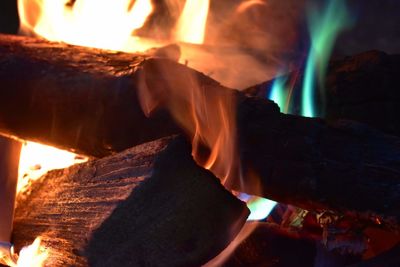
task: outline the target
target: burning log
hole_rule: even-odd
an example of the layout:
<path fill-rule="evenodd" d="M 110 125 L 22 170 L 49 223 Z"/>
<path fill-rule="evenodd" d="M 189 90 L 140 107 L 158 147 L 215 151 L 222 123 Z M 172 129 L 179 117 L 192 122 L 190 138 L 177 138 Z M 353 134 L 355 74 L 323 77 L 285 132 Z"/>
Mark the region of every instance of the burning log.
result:
<path fill-rule="evenodd" d="M 8 135 L 14 135 L 20 138 L 50 144 L 56 144 L 60 147 L 99 157 L 172 134 L 177 132 L 177 128 L 170 123 L 159 129 L 158 125 L 167 119 L 165 114 L 148 121 L 142 112 L 134 89 L 137 83 L 134 76 L 139 66 L 147 57 L 143 55 L 137 55 L 100 50 L 49 42 L 39 39 L 12 36 L 0 35 L 0 79 L 2 83 L 2 89 L 0 93 L 0 128 L 2 133 Z"/>
<path fill-rule="evenodd" d="M 49 250 L 49 262 L 51 266 L 135 266 L 199 266 L 216 256 L 236 235 L 244 223 L 249 213 L 245 205 L 224 189 L 217 179 L 209 172 L 196 165 L 190 155 L 190 147 L 181 140 L 166 138 L 139 146 L 113 156 L 71 167 L 67 169 L 53 171 L 42 177 L 40 182 L 34 183 L 30 192 L 19 196 L 15 216 L 13 240 L 18 248 L 31 243 L 39 234 Z"/>
<path fill-rule="evenodd" d="M 293 267 L 291 266 L 305 267 L 314 266 L 315 250 L 315 245 L 314 241 L 307 237 L 294 232 L 293 233 L 284 229 L 278 225 L 270 223 L 247 223 L 244 227 L 250 227 L 254 228 L 251 234 L 237 247 L 232 255 L 229 259 L 223 266 L 231 267 L 258 266 L 285 267 Z"/>
<path fill-rule="evenodd" d="M 185 108 L 173 111 L 185 115 L 190 106 L 184 99 L 173 99 L 171 92 L 191 92 L 195 84 L 205 99 L 215 100 L 234 99 L 237 122 L 237 134 L 244 184 L 237 180 L 232 180 L 226 185 L 241 191 L 266 197 L 310 210 L 332 210 L 390 228 L 398 228 L 400 220 L 400 193 L 398 189 L 400 181 L 400 139 L 386 135 L 359 124 L 347 121 L 328 123 L 320 120 L 282 114 L 274 103 L 260 98 L 245 96 L 237 91 L 226 88 L 204 75 L 172 61 L 161 59 L 148 59 L 144 56 L 102 51 L 51 43 L 41 40 L 22 37 L 0 36 L 0 81 L 6 90 L 0 90 L 0 132 L 6 135 L 33 140 L 97 156 L 104 156 L 138 144 L 180 131 L 176 123 L 163 107 L 181 101 Z M 144 88 L 150 91 L 158 98 L 140 102 Z M 140 105 L 148 112 L 152 111 L 150 120 L 143 114 Z M 216 110 L 205 110 L 212 115 Z M 197 84 L 192 82 L 194 76 Z M 153 110 L 155 104 L 159 107 Z"/>
<path fill-rule="evenodd" d="M 397 115 L 400 113 L 400 107 L 398 103 L 400 100 L 400 96 L 398 88 L 398 78 L 400 74 L 400 55 L 391 55 L 378 51 L 370 51 L 341 59 L 332 60 L 329 64 L 325 87 L 316 90 L 326 90 L 326 105 L 325 116 L 327 120 L 346 119 L 358 121 L 369 125 L 390 134 L 400 136 L 400 121 Z M 246 89 L 245 92 L 251 95 L 256 96 L 264 97 L 268 94 L 268 90 L 272 87 L 274 80 L 272 80 Z M 293 86 L 293 94 L 301 92 L 303 73 L 300 73 L 297 77 L 296 81 Z"/>

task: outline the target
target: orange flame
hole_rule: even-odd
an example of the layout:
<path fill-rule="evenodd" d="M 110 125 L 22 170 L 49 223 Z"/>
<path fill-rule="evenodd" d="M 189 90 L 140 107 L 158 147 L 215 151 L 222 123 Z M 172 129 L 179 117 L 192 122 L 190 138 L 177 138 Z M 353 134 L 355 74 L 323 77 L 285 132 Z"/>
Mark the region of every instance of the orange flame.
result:
<path fill-rule="evenodd" d="M 50 170 L 66 168 L 72 165 L 86 161 L 86 157 L 79 156 L 73 153 L 52 147 L 30 142 L 25 142 L 22 147 L 19 163 L 19 176 L 17 190 L 18 193 L 22 193 L 29 187 L 30 183 L 38 179 Z"/>
<path fill-rule="evenodd" d="M 35 34 L 52 41 L 62 41 L 70 44 L 130 52 L 147 50 L 151 44 L 132 34 L 143 26 L 154 10 L 151 0 L 113 0 L 80 0 L 76 1 L 56 0 L 18 0 L 18 4 L 21 26 L 20 30 L 22 34 Z M 204 43 L 205 29 L 209 8 L 209 0 L 187 0 L 175 28 L 175 41 L 199 44 Z"/>
<path fill-rule="evenodd" d="M 209 79 L 180 65 L 167 61 L 155 61 L 149 60 L 144 67 L 143 80 L 139 89 L 139 96 L 142 108 L 146 115 L 150 116 L 152 112 L 158 108 L 166 108 L 192 139 L 193 155 L 198 164 L 210 170 L 226 184 L 230 182 L 230 178 L 238 178 L 240 171 L 236 142 L 236 100 L 234 90 L 220 88 L 218 84 L 209 84 L 206 88 L 202 87 L 198 79 Z"/>
<path fill-rule="evenodd" d="M 19 0 L 18 5 L 21 23 L 21 29 L 22 33 L 34 33 L 52 41 L 61 41 L 72 44 L 100 48 L 115 50 L 122 50 L 131 49 L 129 41 L 133 31 L 143 26 L 148 16 L 152 12 L 153 8 L 150 0 L 136 0 L 132 6 L 130 0 L 94 0 L 76 1 L 73 5 L 67 1 L 53 0 Z M 141 50 L 140 46 L 136 49 Z"/>
<path fill-rule="evenodd" d="M 196 44 L 202 44 L 204 41 L 206 26 L 207 19 L 210 5 L 209 0 L 201 0 L 203 1 L 195 0 L 187 0 L 184 8 L 177 25 L 176 40 Z"/>
<path fill-rule="evenodd" d="M 19 255 L 15 254 L 13 245 L 10 247 L 9 251 L 7 251 L 5 255 L 4 252 L 0 251 L 0 264 L 12 267 L 43 267 L 47 258 L 48 258 L 48 253 L 46 249 L 41 245 L 41 238 L 39 237 L 30 245 L 22 248 Z"/>
<path fill-rule="evenodd" d="M 232 178 L 241 180 L 241 174 L 236 141 L 236 106 L 234 93 L 229 90 L 221 89 L 216 84 L 215 88 L 203 88 L 198 80 L 199 76 L 193 72 L 183 70 L 178 73 L 169 73 L 169 62 L 162 66 L 157 66 L 167 75 L 159 75 L 166 79 L 164 83 L 169 84 L 167 92 L 149 91 L 149 88 L 160 90 L 158 86 L 147 86 L 152 79 L 145 79 L 139 91 L 143 110 L 148 115 L 162 103 L 169 111 L 176 120 L 188 133 L 192 139 L 193 147 L 193 156 L 199 164 L 210 170 L 226 184 L 230 183 Z M 71 44 L 129 52 L 136 51 L 142 51 L 148 48 L 137 36 L 132 36 L 133 32 L 142 27 L 153 10 L 151 0 L 136 0 L 132 6 L 132 0 L 78 0 L 74 2 L 63 0 L 18 0 L 21 23 L 21 32 L 25 34 L 35 34 L 50 40 L 66 42 Z M 175 26 L 174 41 L 179 41 L 197 44 L 204 43 L 208 13 L 210 4 L 210 0 L 186 0 L 183 10 Z M 250 232 L 246 228 L 237 240 L 243 239 Z M 169 80 L 180 76 L 177 87 L 175 81 Z M 36 157 L 35 151 L 29 158 Z M 237 245 L 239 241 L 233 242 L 233 246 Z"/>

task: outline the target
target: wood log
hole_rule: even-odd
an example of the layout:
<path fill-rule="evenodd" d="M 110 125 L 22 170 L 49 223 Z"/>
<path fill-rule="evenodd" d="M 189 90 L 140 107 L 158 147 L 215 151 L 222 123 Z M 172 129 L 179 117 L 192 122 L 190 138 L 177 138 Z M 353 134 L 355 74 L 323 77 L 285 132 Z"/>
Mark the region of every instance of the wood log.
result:
<path fill-rule="evenodd" d="M 225 186 L 247 193 L 259 195 L 310 210 L 332 210 L 373 223 L 380 222 L 382 227 L 398 228 L 400 220 L 400 190 L 400 138 L 386 135 L 362 125 L 347 121 L 329 123 L 322 120 L 282 114 L 273 102 L 255 97 L 247 97 L 240 93 L 222 86 L 204 75 L 172 61 L 161 59 L 146 59 L 128 54 L 107 52 L 51 43 L 41 40 L 19 37 L 1 36 L 0 41 L 0 80 L 5 89 L 0 91 L 0 132 L 10 135 L 74 149 L 94 156 L 103 156 L 139 143 L 180 131 L 163 105 L 182 101 L 185 106 L 179 113 L 186 114 L 190 107 L 185 100 L 173 98 L 172 92 L 192 92 L 194 76 L 201 94 L 207 99 L 217 100 L 234 99 L 237 122 L 237 133 L 242 173 L 246 181 L 232 180 Z M 140 108 L 136 91 L 144 87 L 153 92 L 159 105 L 150 119 L 146 118 Z M 205 110 L 211 117 L 217 110 Z M 206 125 L 211 129 L 222 125 Z"/>
<path fill-rule="evenodd" d="M 190 146 L 180 139 L 166 138 L 139 146 L 116 155 L 70 167 L 66 169 L 52 171 L 33 184 L 31 190 L 18 197 L 18 203 L 15 215 L 13 240 L 18 249 L 32 242 L 36 236 L 41 236 L 44 244 L 49 253 L 47 266 L 200 266 L 217 255 L 236 236 L 250 212 L 243 203 L 230 194 L 210 172 L 196 165 L 190 155 Z"/>
<path fill-rule="evenodd" d="M 135 92 L 138 82 L 135 76 L 140 64 L 148 58 L 144 55 L 120 53 L 67 45 L 59 43 L 52 43 L 39 39 L 23 37 L 0 35 L 0 79 L 2 89 L 0 93 L 0 129 L 3 134 L 16 136 L 20 138 L 49 144 L 53 144 L 66 149 L 71 149 L 84 154 L 101 157 L 118 151 L 179 132 L 173 123 L 163 123 L 168 115 L 164 113 L 149 120 L 145 116 L 142 111 Z M 160 129 L 159 124 L 165 125 Z"/>
<path fill-rule="evenodd" d="M 244 228 L 254 228 L 250 235 L 239 245 L 228 259 L 223 265 L 227 267 L 263 266 L 274 267 L 291 267 L 295 266 L 302 267 L 306 267 L 313 266 L 316 252 L 314 241 L 295 232 L 288 231 L 273 223 L 259 223 L 253 222 L 245 224 Z"/>
<path fill-rule="evenodd" d="M 251 105 L 241 105 L 248 107 L 248 113 L 243 110 L 240 114 L 239 123 L 241 158 L 244 173 L 253 174 L 260 178 L 262 191 L 261 195 L 307 209 L 311 207 L 315 210 L 333 210 L 340 211 L 352 217 L 383 219 L 388 224 L 394 226 L 399 222 L 400 207 L 392 201 L 397 201 L 400 196 L 399 186 L 400 182 L 399 162 L 400 158 L 400 143 L 397 137 L 385 135 L 364 125 L 349 121 L 339 121 L 332 123 L 328 123 L 321 120 L 281 114 L 276 110 L 267 111 L 263 104 L 263 100 L 259 100 L 259 108 L 253 100 Z M 246 188 L 245 192 L 256 191 Z"/>
<path fill-rule="evenodd" d="M 322 90 L 326 91 L 326 104 L 324 117 L 328 120 L 346 119 L 358 121 L 369 125 L 390 134 L 400 136 L 400 118 L 396 115 L 400 113 L 400 107 L 398 103 L 400 100 L 399 85 L 398 78 L 400 74 L 400 55 L 390 55 L 380 51 L 369 51 L 355 55 L 339 59 L 334 59 L 329 63 L 326 81 L 325 88 L 317 88 L 317 91 Z M 243 90 L 250 95 L 264 97 L 269 95 L 274 80 L 270 80 Z M 293 95 L 301 94 L 303 83 L 303 73 L 300 69 L 299 73 L 296 72 L 297 79 L 293 87 Z M 293 97 L 292 106 L 298 106 L 299 98 Z"/>

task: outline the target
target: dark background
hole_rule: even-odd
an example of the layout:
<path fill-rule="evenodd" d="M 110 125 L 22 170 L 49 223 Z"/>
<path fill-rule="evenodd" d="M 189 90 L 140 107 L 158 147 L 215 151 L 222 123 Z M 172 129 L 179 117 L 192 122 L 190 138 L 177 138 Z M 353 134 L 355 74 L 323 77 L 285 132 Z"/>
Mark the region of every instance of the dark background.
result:
<path fill-rule="evenodd" d="M 400 53 L 400 0 L 348 0 L 350 6 L 353 13 L 356 18 L 356 23 L 353 29 L 343 34 L 338 41 L 337 49 L 342 51 L 345 54 L 355 54 L 353 53 L 374 49 L 382 50 L 388 53 Z"/>
<path fill-rule="evenodd" d="M 348 55 L 368 50 L 375 49 L 381 50 L 390 53 L 400 53 L 400 0 L 348 0 L 349 5 L 357 22 L 355 26 L 350 30 L 341 35 L 336 46 L 336 53 L 341 54 Z M 16 0 L 0 0 L 0 32 L 5 33 L 16 33 L 18 29 L 18 20 Z M 277 5 L 291 1 L 300 1 L 298 0 L 270 0 L 267 2 Z M 224 5 L 237 4 L 239 0 L 234 0 L 222 1 L 218 0 L 215 2 L 223 3 Z M 285 17 L 281 19 L 284 21 Z"/>
<path fill-rule="evenodd" d="M 16 33 L 18 29 L 18 24 L 17 5 L 16 0 L 0 0 L 0 32 L 5 33 Z"/>

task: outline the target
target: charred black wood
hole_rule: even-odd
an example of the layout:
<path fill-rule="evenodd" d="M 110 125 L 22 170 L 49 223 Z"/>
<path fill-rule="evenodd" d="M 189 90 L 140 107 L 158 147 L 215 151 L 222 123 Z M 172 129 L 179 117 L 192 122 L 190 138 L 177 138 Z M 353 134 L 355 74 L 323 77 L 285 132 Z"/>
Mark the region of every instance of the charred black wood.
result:
<path fill-rule="evenodd" d="M 190 155 L 190 146 L 181 140 L 168 138 L 148 143 L 109 157 L 74 166 L 67 169 L 52 171 L 33 184 L 31 191 L 19 196 L 15 216 L 13 240 L 18 249 L 30 243 L 39 235 L 50 253 L 47 263 L 51 266 L 200 266 L 216 256 L 236 235 L 244 223 L 249 213 L 244 203 L 240 201 L 222 187 L 218 179 L 208 171 L 196 165 Z"/>
<path fill-rule="evenodd" d="M 318 85 L 317 91 L 325 91 L 326 105 L 322 113 L 326 119 L 330 120 L 343 119 L 355 120 L 369 125 L 390 134 L 400 136 L 400 120 L 398 114 L 400 114 L 400 107 L 398 104 L 400 100 L 400 94 L 398 78 L 400 75 L 400 55 L 390 55 L 380 51 L 370 51 L 340 59 L 336 59 L 331 61 L 328 68 L 326 83 L 323 89 Z M 294 83 L 291 103 L 294 111 L 298 110 L 295 96 L 301 94 L 303 75 L 303 71 L 291 73 L 289 80 Z M 269 94 L 269 90 L 272 88 L 273 80 L 266 82 L 249 88 L 245 90 L 246 93 L 263 97 Z"/>
<path fill-rule="evenodd" d="M 371 259 L 366 260 L 362 262 L 354 264 L 347 266 L 348 267 L 378 267 L 382 266 L 389 267 L 396 267 L 400 265 L 400 244 L 397 244 L 397 245 L 385 252 Z"/>
<path fill-rule="evenodd" d="M 278 225 L 267 223 L 249 223 L 243 227 L 254 227 L 253 231 L 235 250 L 223 266 L 236 267 L 254 266 L 285 267 L 290 267 L 294 266 L 305 267 L 313 266 L 316 250 L 314 241 L 298 234 L 294 232 L 292 233 L 282 228 Z"/>
<path fill-rule="evenodd" d="M 373 223 L 380 222 L 382 227 L 398 228 L 400 220 L 400 190 L 400 138 L 387 135 L 363 125 L 349 121 L 327 122 L 322 120 L 282 114 L 273 102 L 257 97 L 248 97 L 236 91 L 222 86 L 210 78 L 187 67 L 165 59 L 147 59 L 143 56 L 95 50 L 51 43 L 41 40 L 17 37 L 3 36 L 0 41 L 0 80 L 5 89 L 0 91 L 0 132 L 7 135 L 34 140 L 71 149 L 95 156 L 104 156 L 146 141 L 181 131 L 164 107 L 181 101 L 183 113 L 191 109 L 185 98 L 173 98 L 171 92 L 183 92 L 188 95 L 197 86 L 201 94 L 212 100 L 233 99 L 236 103 L 238 147 L 244 182 L 232 179 L 226 186 L 240 191 L 262 196 L 310 210 L 332 210 Z M 158 105 L 149 119 L 142 113 L 137 94 L 143 87 L 152 92 Z M 213 114 L 216 110 L 207 110 L 207 114 Z"/>
<path fill-rule="evenodd" d="M 133 146 L 178 132 L 178 128 L 172 123 L 163 123 L 169 118 L 165 113 L 148 120 L 141 110 L 136 93 L 137 82 L 134 77 L 141 63 L 146 60 L 147 56 L 114 52 L 67 45 L 59 43 L 53 43 L 34 38 L 0 35 L 0 79 L 1 83 L 0 98 L 0 131 L 4 134 L 49 144 L 55 144 L 59 147 L 98 157 L 104 156 Z"/>

